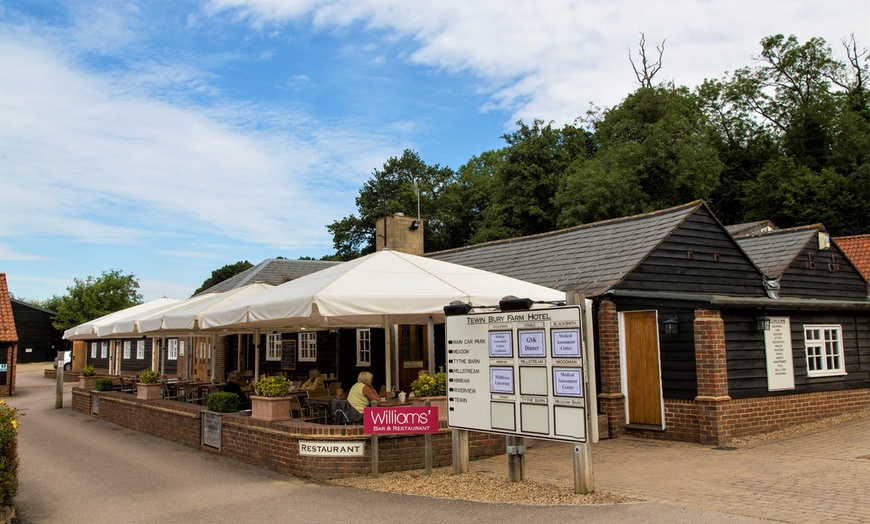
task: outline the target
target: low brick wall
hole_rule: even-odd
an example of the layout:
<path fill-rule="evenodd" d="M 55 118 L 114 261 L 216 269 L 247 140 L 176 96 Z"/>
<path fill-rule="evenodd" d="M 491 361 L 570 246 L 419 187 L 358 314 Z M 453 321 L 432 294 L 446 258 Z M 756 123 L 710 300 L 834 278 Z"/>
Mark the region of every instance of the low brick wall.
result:
<path fill-rule="evenodd" d="M 64 383 L 69 382 L 78 382 L 79 378 L 79 373 L 70 371 L 64 373 Z M 44 378 L 48 378 L 56 381 L 57 375 L 57 371 L 53 368 L 49 368 L 44 370 Z"/>
<path fill-rule="evenodd" d="M 115 392 L 102 392 L 100 398 L 100 418 L 119 425 L 233 459 L 294 476 L 324 479 L 371 474 L 371 436 L 364 434 L 362 426 L 329 426 L 298 421 L 274 422 L 259 421 L 240 414 L 223 414 L 221 450 L 200 446 L 202 406 L 162 400 L 143 401 L 130 394 Z M 379 472 L 385 472 L 425 468 L 424 435 L 389 435 L 378 437 Z M 345 457 L 318 457 L 299 455 L 299 441 L 342 442 L 364 442 L 365 456 Z M 505 435 L 468 432 L 470 460 L 502 454 L 505 452 Z M 432 435 L 433 465 L 437 467 L 452 465 L 452 431 L 442 422 L 441 432 Z M 91 415 L 91 392 L 74 386 L 72 407 L 74 411 Z"/>
<path fill-rule="evenodd" d="M 694 442 L 717 445 L 725 444 L 734 439 L 768 432 L 794 425 L 810 422 L 843 414 L 870 410 L 870 388 L 808 393 L 721 401 L 714 405 L 688 400 L 665 400 L 665 415 L 666 427 L 665 431 L 629 430 L 630 434 L 643 437 Z M 718 424 L 708 425 L 711 410 Z"/>

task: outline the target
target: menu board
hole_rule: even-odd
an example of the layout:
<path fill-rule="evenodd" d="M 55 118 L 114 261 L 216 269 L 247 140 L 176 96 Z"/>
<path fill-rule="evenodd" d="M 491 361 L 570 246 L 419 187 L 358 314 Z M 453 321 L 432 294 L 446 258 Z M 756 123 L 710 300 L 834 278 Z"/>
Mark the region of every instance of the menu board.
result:
<path fill-rule="evenodd" d="M 456 428 L 575 442 L 586 442 L 587 414 L 587 369 L 584 352 L 580 308 L 575 306 L 497 313 L 485 313 L 451 316 L 446 321 L 448 388 L 448 426 Z"/>
<path fill-rule="evenodd" d="M 296 370 L 296 340 L 282 340 L 282 349 L 281 366 L 282 370 Z"/>
<path fill-rule="evenodd" d="M 764 336 L 768 387 L 768 391 L 789 390 L 795 388 L 790 322 L 789 317 L 770 317 L 771 329 L 764 331 Z"/>

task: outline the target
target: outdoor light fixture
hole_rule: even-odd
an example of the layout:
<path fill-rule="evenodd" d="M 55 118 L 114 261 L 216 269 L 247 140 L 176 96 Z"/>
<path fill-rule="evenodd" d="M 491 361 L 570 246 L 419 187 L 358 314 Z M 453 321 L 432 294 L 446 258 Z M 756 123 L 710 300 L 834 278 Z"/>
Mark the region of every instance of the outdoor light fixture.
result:
<path fill-rule="evenodd" d="M 764 316 L 756 318 L 756 331 L 765 331 L 770 330 L 771 325 L 771 321 L 769 317 Z"/>
<path fill-rule="evenodd" d="M 499 301 L 499 306 L 502 311 L 513 311 L 530 309 L 534 303 L 531 299 L 525 298 L 517 298 L 513 297 L 511 298 L 505 298 Z"/>
<path fill-rule="evenodd" d="M 677 334 L 679 331 L 679 322 L 676 315 L 671 315 L 663 322 L 664 330 L 664 334 Z"/>
<path fill-rule="evenodd" d="M 459 302 L 455 303 L 451 303 L 450 305 L 444 306 L 443 311 L 444 309 L 445 316 L 451 316 L 466 315 L 472 310 L 472 306 L 466 303 Z"/>
<path fill-rule="evenodd" d="M 413 220 L 409 227 L 409 230 L 416 230 L 418 229 L 420 225 L 420 221 L 418 220 Z"/>

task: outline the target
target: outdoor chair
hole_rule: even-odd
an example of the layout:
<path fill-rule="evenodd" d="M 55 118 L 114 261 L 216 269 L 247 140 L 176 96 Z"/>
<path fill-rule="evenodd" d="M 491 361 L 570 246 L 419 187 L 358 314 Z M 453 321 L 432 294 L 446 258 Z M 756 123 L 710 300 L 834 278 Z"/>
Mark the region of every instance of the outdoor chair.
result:
<path fill-rule="evenodd" d="M 165 382 L 161 382 L 162 398 L 166 400 L 183 400 L 181 391 L 179 388 L 177 383 L 168 382 L 164 381 Z"/>
<path fill-rule="evenodd" d="M 134 386 L 130 379 L 126 378 L 121 375 L 118 376 L 120 387 L 120 391 L 126 393 L 135 393 Z"/>
<path fill-rule="evenodd" d="M 303 422 L 318 422 L 323 424 L 327 424 L 327 414 L 325 410 L 317 409 L 313 404 L 304 404 L 299 397 L 294 395 L 295 396 L 291 396 L 291 417 L 296 413 Z"/>
<path fill-rule="evenodd" d="M 363 419 L 362 415 L 353 408 L 347 400 L 342 400 L 336 399 L 331 401 L 330 406 L 330 411 L 332 415 L 332 423 L 338 425 L 358 425 L 362 423 Z"/>

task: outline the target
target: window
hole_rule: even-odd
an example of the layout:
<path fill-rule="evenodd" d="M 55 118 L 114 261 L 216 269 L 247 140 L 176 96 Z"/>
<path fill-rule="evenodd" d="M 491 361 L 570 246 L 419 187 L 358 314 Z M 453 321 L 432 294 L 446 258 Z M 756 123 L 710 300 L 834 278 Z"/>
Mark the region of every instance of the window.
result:
<path fill-rule="evenodd" d="M 371 366 L 371 330 L 367 328 L 365 329 L 357 329 L 357 366 Z"/>
<path fill-rule="evenodd" d="M 123 341 L 123 354 L 122 358 L 125 359 L 131 359 L 132 341 L 128 340 L 124 340 L 126 341 Z"/>
<path fill-rule="evenodd" d="M 316 362 L 317 358 L 317 332 L 301 332 L 299 335 L 300 344 L 299 359 L 300 362 Z"/>
<path fill-rule="evenodd" d="M 136 358 L 140 360 L 145 358 L 145 340 L 137 340 L 137 349 Z"/>
<path fill-rule="evenodd" d="M 808 376 L 811 377 L 837 375 L 846 375 L 841 338 L 841 326 L 834 325 L 824 326 L 825 325 L 815 326 L 804 326 Z"/>
<path fill-rule="evenodd" d="M 268 334 L 266 342 L 266 361 L 281 361 L 282 355 L 282 334 Z"/>
<path fill-rule="evenodd" d="M 178 356 L 178 339 L 167 339 L 167 360 L 177 360 Z"/>
<path fill-rule="evenodd" d="M 97 342 L 92 342 L 91 345 L 91 355 L 90 353 L 91 358 L 97 358 L 97 346 L 98 348 Z"/>
<path fill-rule="evenodd" d="M 101 358 L 108 358 L 108 341 L 104 341 L 102 342 L 101 343 Z"/>

